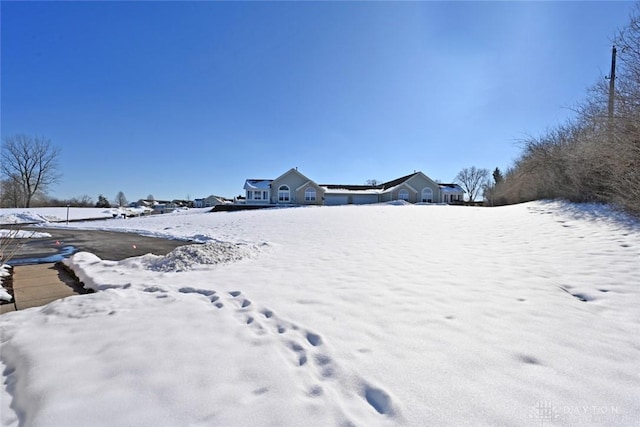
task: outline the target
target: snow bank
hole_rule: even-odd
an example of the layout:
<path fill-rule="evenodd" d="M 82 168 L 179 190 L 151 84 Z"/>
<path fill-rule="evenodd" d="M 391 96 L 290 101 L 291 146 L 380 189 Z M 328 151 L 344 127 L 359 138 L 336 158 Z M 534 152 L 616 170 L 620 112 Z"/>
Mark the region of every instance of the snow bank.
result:
<path fill-rule="evenodd" d="M 46 222 L 49 220 L 47 218 L 39 214 L 29 211 L 22 211 L 14 213 L 6 213 L 4 209 L 2 209 L 0 215 L 0 224 L 13 224 L 36 223 Z"/>
<path fill-rule="evenodd" d="M 44 238 L 51 237 L 50 233 L 25 230 L 13 229 L 15 230 L 0 229 L 0 238 L 11 239 L 17 239 L 40 238 Z"/>
<path fill-rule="evenodd" d="M 1 266 L 0 264 L 0 300 L 8 301 L 12 301 L 12 297 L 8 292 L 2 285 L 3 279 L 10 276 L 10 266 L 6 264 L 2 264 Z"/>
<path fill-rule="evenodd" d="M 143 258 L 142 262 L 146 268 L 154 271 L 175 272 L 190 270 L 198 266 L 212 266 L 220 264 L 225 264 L 244 259 L 253 258 L 261 251 L 265 249 L 269 244 L 264 243 L 260 245 L 241 243 L 215 242 L 210 242 L 200 245 L 189 245 L 178 247 L 165 256 L 147 255 Z"/>
<path fill-rule="evenodd" d="M 9 209 L 0 209 L 0 224 L 23 224 L 30 223 L 35 224 L 39 223 L 60 222 L 66 221 L 68 215 L 69 220 L 101 219 L 112 218 L 113 214 L 110 209 L 98 208 L 80 208 L 72 207 L 67 209 L 66 207 L 53 207 L 49 208 L 33 208 L 25 209 L 21 208 Z"/>

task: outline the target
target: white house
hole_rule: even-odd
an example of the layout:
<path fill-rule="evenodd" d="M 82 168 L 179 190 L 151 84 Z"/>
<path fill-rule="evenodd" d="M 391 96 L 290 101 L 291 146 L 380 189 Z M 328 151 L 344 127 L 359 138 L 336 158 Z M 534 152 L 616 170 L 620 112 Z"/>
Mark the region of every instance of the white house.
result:
<path fill-rule="evenodd" d="M 318 184 L 300 173 L 295 167 L 275 179 L 246 179 L 244 187 L 246 194 L 246 204 L 257 205 L 328 205 L 367 204 L 384 202 L 396 200 L 404 200 L 411 203 L 461 203 L 465 192 L 458 184 L 444 184 L 435 182 L 421 172 L 415 172 L 409 175 L 378 185 L 352 185 Z"/>
<path fill-rule="evenodd" d="M 198 198 L 194 200 L 194 208 L 203 208 L 212 207 L 223 204 L 225 204 L 228 202 L 224 198 L 212 195 L 205 198 Z"/>

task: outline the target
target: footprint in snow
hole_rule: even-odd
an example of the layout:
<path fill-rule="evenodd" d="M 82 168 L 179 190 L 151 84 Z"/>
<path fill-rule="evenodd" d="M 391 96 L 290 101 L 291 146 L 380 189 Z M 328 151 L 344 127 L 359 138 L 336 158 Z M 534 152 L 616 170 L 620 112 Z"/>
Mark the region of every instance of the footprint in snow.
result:
<path fill-rule="evenodd" d="M 300 372 L 309 384 L 306 394 L 313 398 L 326 394 L 324 388 L 317 382 L 335 385 L 335 381 L 341 382 L 338 367 L 332 358 L 327 354 L 322 336 L 314 332 L 304 329 L 293 323 L 281 320 L 271 309 L 256 307 L 248 298 L 238 299 L 242 293 L 238 291 L 227 292 L 237 308 L 238 320 L 251 327 L 260 337 L 269 334 L 272 338 L 276 337 L 290 356 L 293 352 L 293 364 L 300 369 Z M 361 380 L 362 385 L 358 394 L 369 406 L 379 414 L 390 417 L 397 417 L 397 412 L 388 393 L 382 389 L 371 385 Z M 338 387 L 336 393 L 347 392 Z M 362 353 L 371 351 L 367 349 L 361 349 Z M 345 390 L 350 388 L 345 386 Z"/>
<path fill-rule="evenodd" d="M 571 286 L 561 287 L 563 286 L 558 286 L 560 289 L 582 302 L 588 302 L 593 300 L 596 299 L 588 295 L 581 293 L 574 293 L 568 290 L 567 288 L 571 289 Z"/>
<path fill-rule="evenodd" d="M 534 365 L 541 365 L 541 362 L 537 359 L 535 357 L 523 354 L 520 354 L 516 356 L 517 359 L 524 363 Z"/>
<path fill-rule="evenodd" d="M 162 293 L 166 293 L 167 291 L 167 290 L 160 288 L 156 286 L 152 286 L 143 289 L 143 292 L 154 293 L 158 292 Z"/>
<path fill-rule="evenodd" d="M 307 332 L 306 337 L 307 341 L 314 347 L 319 345 L 323 342 L 320 336 L 316 334 L 311 332 Z"/>
<path fill-rule="evenodd" d="M 199 289 L 191 287 L 184 287 L 179 289 L 179 292 L 187 294 L 192 293 L 197 293 L 205 296 L 209 296 L 213 295 L 217 292 L 213 290 L 203 289 Z"/>
<path fill-rule="evenodd" d="M 363 395 L 366 400 L 379 414 L 384 415 L 392 415 L 394 411 L 391 399 L 387 392 L 381 389 L 372 386 L 365 383 L 362 390 Z"/>

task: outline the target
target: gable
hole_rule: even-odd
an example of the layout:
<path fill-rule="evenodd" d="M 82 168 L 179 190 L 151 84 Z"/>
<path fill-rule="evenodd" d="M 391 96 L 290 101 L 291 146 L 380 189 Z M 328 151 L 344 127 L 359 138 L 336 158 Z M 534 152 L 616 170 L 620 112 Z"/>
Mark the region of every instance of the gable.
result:
<path fill-rule="evenodd" d="M 296 169 L 292 168 L 271 182 L 271 188 L 274 193 L 278 191 L 279 187 L 283 185 L 287 185 L 290 191 L 294 191 L 304 184 L 311 184 L 318 189 L 320 188 L 316 183 L 305 176 Z"/>
<path fill-rule="evenodd" d="M 322 194 L 326 191 L 321 187 L 313 181 L 309 180 L 303 184 L 295 189 L 296 192 L 301 191 L 303 191 L 310 187 L 314 188 L 318 193 Z"/>
<path fill-rule="evenodd" d="M 424 174 L 422 172 L 418 172 L 412 176 L 407 180 L 407 183 L 417 190 L 419 194 L 424 188 L 428 187 L 432 190 L 434 195 L 439 193 L 440 187 L 436 182 L 432 180 Z"/>

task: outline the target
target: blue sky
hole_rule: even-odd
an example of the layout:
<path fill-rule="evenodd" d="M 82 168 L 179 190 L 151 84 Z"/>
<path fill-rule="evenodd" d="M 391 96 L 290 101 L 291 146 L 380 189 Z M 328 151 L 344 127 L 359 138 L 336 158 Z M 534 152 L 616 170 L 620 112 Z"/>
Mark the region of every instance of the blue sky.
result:
<path fill-rule="evenodd" d="M 571 107 L 586 96 L 587 88 L 608 74 L 613 34 L 627 23 L 634 2 L 2 2 L 1 7 L 1 110 L 2 138 L 18 133 L 46 136 L 62 149 L 59 165 L 64 178 L 50 193 L 59 198 L 103 194 L 111 200 L 121 190 L 131 201 L 152 194 L 158 199 L 240 195 L 245 178 L 274 178 L 293 166 L 318 183 L 361 184 L 372 178 L 387 181 L 420 169 L 434 180 L 451 181 L 462 167 L 473 166 L 506 169 L 519 154 L 518 141 L 530 135 L 537 135 L 573 116 Z"/>

